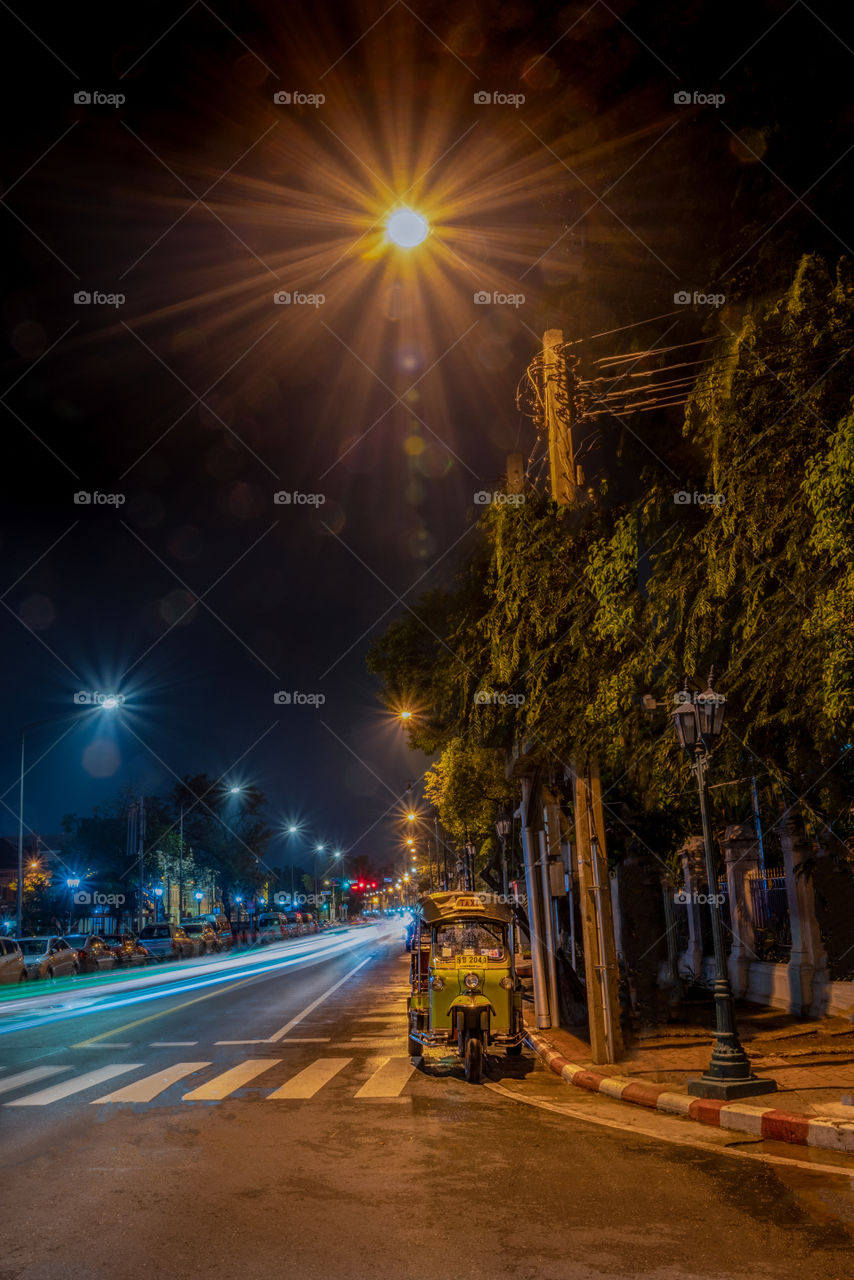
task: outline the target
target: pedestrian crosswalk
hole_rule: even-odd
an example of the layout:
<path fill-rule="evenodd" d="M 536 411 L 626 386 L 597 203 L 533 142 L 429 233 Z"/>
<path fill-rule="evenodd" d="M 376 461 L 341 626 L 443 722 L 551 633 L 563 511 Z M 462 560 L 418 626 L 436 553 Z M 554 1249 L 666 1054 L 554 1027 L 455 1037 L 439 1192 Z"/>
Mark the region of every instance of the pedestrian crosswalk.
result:
<path fill-rule="evenodd" d="M 87 1100 L 93 1105 L 146 1104 L 162 1099 L 166 1106 L 178 1103 L 221 1102 L 250 1087 L 252 1097 L 277 1102 L 311 1100 L 334 1081 L 343 1082 L 348 1096 L 359 1101 L 400 1098 L 416 1070 L 408 1056 L 361 1057 L 321 1056 L 295 1071 L 290 1056 L 247 1058 L 219 1070 L 212 1061 L 180 1061 L 120 1085 L 112 1091 Z M 46 1107 L 83 1094 L 120 1076 L 143 1070 L 145 1064 L 113 1062 L 81 1073 L 71 1064 L 35 1067 L 0 1078 L 0 1095 L 14 1094 L 59 1075 L 65 1078 L 3 1102 L 5 1108 Z M 183 1082 L 194 1085 L 182 1094 L 172 1090 Z M 189 1077 L 199 1077 L 199 1083 L 189 1081 Z M 200 1078 L 213 1069 L 214 1074 Z"/>

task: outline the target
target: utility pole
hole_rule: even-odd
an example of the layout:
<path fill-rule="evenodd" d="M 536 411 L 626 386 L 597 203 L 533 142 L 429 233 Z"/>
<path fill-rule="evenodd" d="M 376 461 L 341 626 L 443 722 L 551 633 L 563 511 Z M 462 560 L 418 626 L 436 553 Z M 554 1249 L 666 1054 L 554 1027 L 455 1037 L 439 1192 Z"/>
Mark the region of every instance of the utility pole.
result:
<path fill-rule="evenodd" d="M 618 977 L 598 761 L 592 755 L 582 763 L 571 761 L 574 789 L 576 841 L 588 1015 L 593 1061 L 598 1064 L 616 1062 L 622 1054 L 622 1039 L 619 1021 Z M 574 388 L 575 377 L 562 351 L 563 331 L 551 328 L 543 336 L 544 411 L 548 430 L 551 494 L 554 501 L 564 506 L 582 500 L 583 473 L 578 460 L 579 447 Z M 551 910 L 551 898 L 542 904 L 544 912 Z"/>
<path fill-rule="evenodd" d="M 176 923 L 180 925 L 183 908 L 183 861 L 184 839 L 184 803 L 182 800 L 180 812 L 179 837 L 179 885 L 177 919 Z"/>
<path fill-rule="evenodd" d="M 138 870 L 139 888 L 138 911 L 138 932 L 141 932 L 144 926 L 144 907 L 143 903 L 144 883 L 144 863 L 145 835 L 146 831 L 144 797 L 141 795 L 139 805 L 138 840 Z"/>

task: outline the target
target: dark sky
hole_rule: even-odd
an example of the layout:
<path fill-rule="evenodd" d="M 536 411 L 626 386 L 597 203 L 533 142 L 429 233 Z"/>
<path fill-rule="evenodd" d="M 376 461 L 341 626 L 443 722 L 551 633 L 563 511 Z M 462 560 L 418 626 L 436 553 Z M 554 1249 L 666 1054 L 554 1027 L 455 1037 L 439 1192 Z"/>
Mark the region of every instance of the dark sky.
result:
<path fill-rule="evenodd" d="M 54 833 L 64 812 L 85 813 L 126 786 L 164 792 L 179 774 L 201 772 L 262 787 L 275 815 L 300 817 L 319 838 L 383 858 L 394 836 L 383 814 L 424 766 L 380 707 L 363 659 L 371 636 L 427 586 L 446 580 L 474 525 L 474 491 L 493 487 L 509 450 L 532 451 L 533 429 L 514 412 L 514 389 L 546 326 L 579 336 L 672 311 L 675 290 L 735 289 L 766 252 L 772 283 L 781 242 L 842 252 L 833 200 L 847 178 L 851 55 L 826 6 L 775 4 L 394 4 L 266 4 L 122 5 L 109 14 L 36 5 L 1 15 L 10 71 L 1 88 L 10 144 L 4 156 L 3 402 L 2 635 L 5 682 L 0 831 L 15 831 L 19 726 L 36 720 L 25 808 L 27 829 Z M 424 211 L 434 231 L 410 256 L 384 242 L 383 218 L 400 203 Z M 75 691 L 122 691 L 127 703 L 116 721 L 75 706 Z M 275 704 L 278 691 L 324 696 L 323 706 Z M 79 492 L 121 496 L 122 502 L 75 504 Z M 276 503 L 279 492 L 320 495 L 311 502 Z M 78 292 L 114 296 L 112 302 L 75 303 Z"/>

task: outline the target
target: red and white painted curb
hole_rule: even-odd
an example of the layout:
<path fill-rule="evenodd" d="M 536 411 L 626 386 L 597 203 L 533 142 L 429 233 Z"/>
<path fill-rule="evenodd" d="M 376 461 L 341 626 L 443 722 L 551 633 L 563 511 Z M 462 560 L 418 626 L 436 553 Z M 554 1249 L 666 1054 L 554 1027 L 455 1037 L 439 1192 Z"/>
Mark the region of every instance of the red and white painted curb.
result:
<path fill-rule="evenodd" d="M 607 1076 L 569 1062 L 545 1039 L 529 1031 L 526 1041 L 553 1071 L 568 1083 L 624 1101 L 692 1119 L 701 1123 L 734 1130 L 765 1138 L 840 1152 L 854 1153 L 854 1121 L 814 1118 L 743 1102 L 726 1103 L 715 1100 L 699 1098 L 661 1086 L 646 1083 L 623 1076 Z"/>

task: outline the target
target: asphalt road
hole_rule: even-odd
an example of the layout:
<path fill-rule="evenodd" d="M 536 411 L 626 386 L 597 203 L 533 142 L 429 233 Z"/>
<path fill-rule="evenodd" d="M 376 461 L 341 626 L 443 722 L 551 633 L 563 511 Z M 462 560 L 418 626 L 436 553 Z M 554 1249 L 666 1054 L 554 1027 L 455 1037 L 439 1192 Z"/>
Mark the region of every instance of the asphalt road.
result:
<path fill-rule="evenodd" d="M 348 952 L 294 964 L 294 943 L 266 952 L 264 964 L 284 963 L 253 975 L 235 961 L 236 975 L 215 986 L 201 986 L 211 966 L 189 965 L 176 976 L 181 990 L 126 1004 L 127 992 L 82 1008 L 58 993 L 50 1009 L 29 1008 L 30 1028 L 13 1030 L 8 1007 L 0 1009 L 0 1197 L 4 1209 L 0 1280 L 74 1280 L 85 1277 L 262 1277 L 495 1280 L 633 1277 L 757 1280 L 839 1280 L 852 1274 L 852 1165 L 830 1155 L 817 1163 L 811 1154 L 742 1140 L 674 1117 L 658 1117 L 566 1086 L 531 1057 L 491 1062 L 487 1084 L 469 1087 L 452 1060 L 433 1058 L 420 1070 L 405 1056 L 406 961 L 397 929 L 352 936 Z"/>

